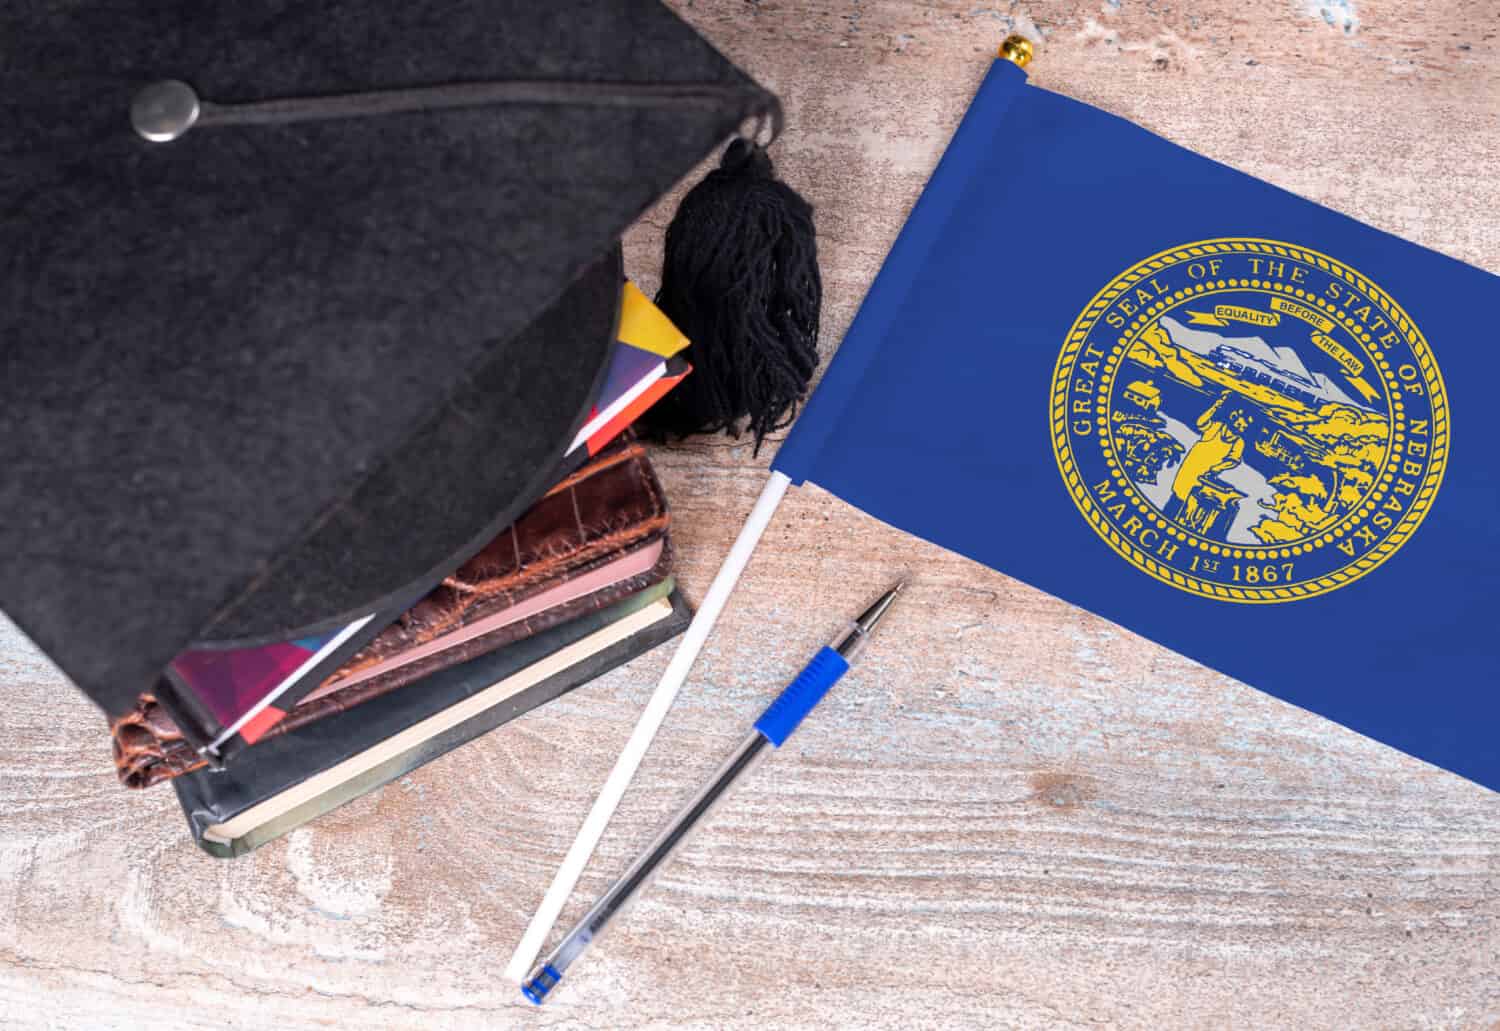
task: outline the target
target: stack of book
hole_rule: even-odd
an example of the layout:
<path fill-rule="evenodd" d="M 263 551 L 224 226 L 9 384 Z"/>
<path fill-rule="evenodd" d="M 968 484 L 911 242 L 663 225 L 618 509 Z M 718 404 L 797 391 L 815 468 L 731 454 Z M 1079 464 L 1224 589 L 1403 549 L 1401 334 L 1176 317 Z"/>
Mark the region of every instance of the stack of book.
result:
<path fill-rule="evenodd" d="M 680 634 L 690 615 L 672 580 L 668 506 L 643 448 L 629 433 L 629 424 L 691 371 L 680 355 L 688 342 L 633 284 L 625 282 L 616 340 L 591 413 L 567 450 L 545 496 L 429 592 L 309 637 L 254 646 L 187 650 L 176 656 L 154 690 L 112 722 L 114 755 L 121 781 L 134 789 L 171 781 L 198 845 L 215 856 L 237 856 L 383 784 Z"/>

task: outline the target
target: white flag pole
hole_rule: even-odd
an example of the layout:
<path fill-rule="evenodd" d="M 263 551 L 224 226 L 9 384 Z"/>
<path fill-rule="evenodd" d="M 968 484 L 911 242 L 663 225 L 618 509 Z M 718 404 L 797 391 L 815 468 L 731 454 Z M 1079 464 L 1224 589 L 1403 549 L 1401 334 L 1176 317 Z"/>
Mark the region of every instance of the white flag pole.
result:
<path fill-rule="evenodd" d="M 714 625 L 791 482 L 784 473 L 773 471 L 730 551 L 701 602 L 677 649 L 546 893 L 505 970 L 505 978 L 519 985 L 529 974 L 530 969 L 575 886 Z"/>

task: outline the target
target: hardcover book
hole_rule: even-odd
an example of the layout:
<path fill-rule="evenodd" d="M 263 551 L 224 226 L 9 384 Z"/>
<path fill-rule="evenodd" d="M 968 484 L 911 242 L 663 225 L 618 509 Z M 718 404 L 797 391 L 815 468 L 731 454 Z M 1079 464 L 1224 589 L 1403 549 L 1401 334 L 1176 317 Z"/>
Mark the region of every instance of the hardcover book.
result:
<path fill-rule="evenodd" d="M 599 611 L 663 581 L 670 575 L 669 511 L 642 444 L 626 436 L 559 482 L 544 498 L 421 599 L 381 627 L 371 640 L 334 669 L 304 685 L 295 704 L 288 704 L 254 742 L 229 754 L 224 765 L 233 768 L 249 753 L 289 731 L 360 706 L 388 692 L 420 686 L 424 677 L 594 611 Z M 180 725 L 152 696 L 145 696 L 112 726 L 117 771 L 127 787 L 144 787 L 211 765 Z"/>
<path fill-rule="evenodd" d="M 263 741 L 226 771 L 200 770 L 172 781 L 195 841 L 207 852 L 223 859 L 245 853 L 336 807 L 361 796 L 540 705 L 595 678 L 678 634 L 691 618 L 688 609 L 667 580 L 607 609 L 589 614 L 425 678 L 418 689 L 390 692 L 350 710 Z"/>

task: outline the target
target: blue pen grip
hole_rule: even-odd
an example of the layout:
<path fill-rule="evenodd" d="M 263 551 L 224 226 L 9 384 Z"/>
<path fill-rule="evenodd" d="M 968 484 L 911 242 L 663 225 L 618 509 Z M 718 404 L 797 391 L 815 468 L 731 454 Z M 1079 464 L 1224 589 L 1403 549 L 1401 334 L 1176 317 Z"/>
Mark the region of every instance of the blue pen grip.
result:
<path fill-rule="evenodd" d="M 754 726 L 773 746 L 779 747 L 849 668 L 849 662 L 831 647 L 824 646 L 791 684 L 786 687 L 757 720 Z"/>

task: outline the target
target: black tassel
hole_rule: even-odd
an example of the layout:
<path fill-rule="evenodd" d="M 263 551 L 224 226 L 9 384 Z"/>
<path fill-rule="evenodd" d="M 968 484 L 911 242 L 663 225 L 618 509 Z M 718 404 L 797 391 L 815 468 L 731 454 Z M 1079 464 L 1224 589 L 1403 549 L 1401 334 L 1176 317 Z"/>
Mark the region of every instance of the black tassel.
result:
<path fill-rule="evenodd" d="M 767 434 L 789 425 L 818 365 L 817 343 L 822 289 L 811 204 L 777 178 L 766 149 L 741 138 L 728 147 L 719 166 L 687 194 L 666 234 L 662 284 L 655 303 L 692 342 L 686 354 L 695 371 L 642 417 L 647 429 L 662 437 L 724 431 L 736 436 L 746 416 L 758 450 Z"/>

